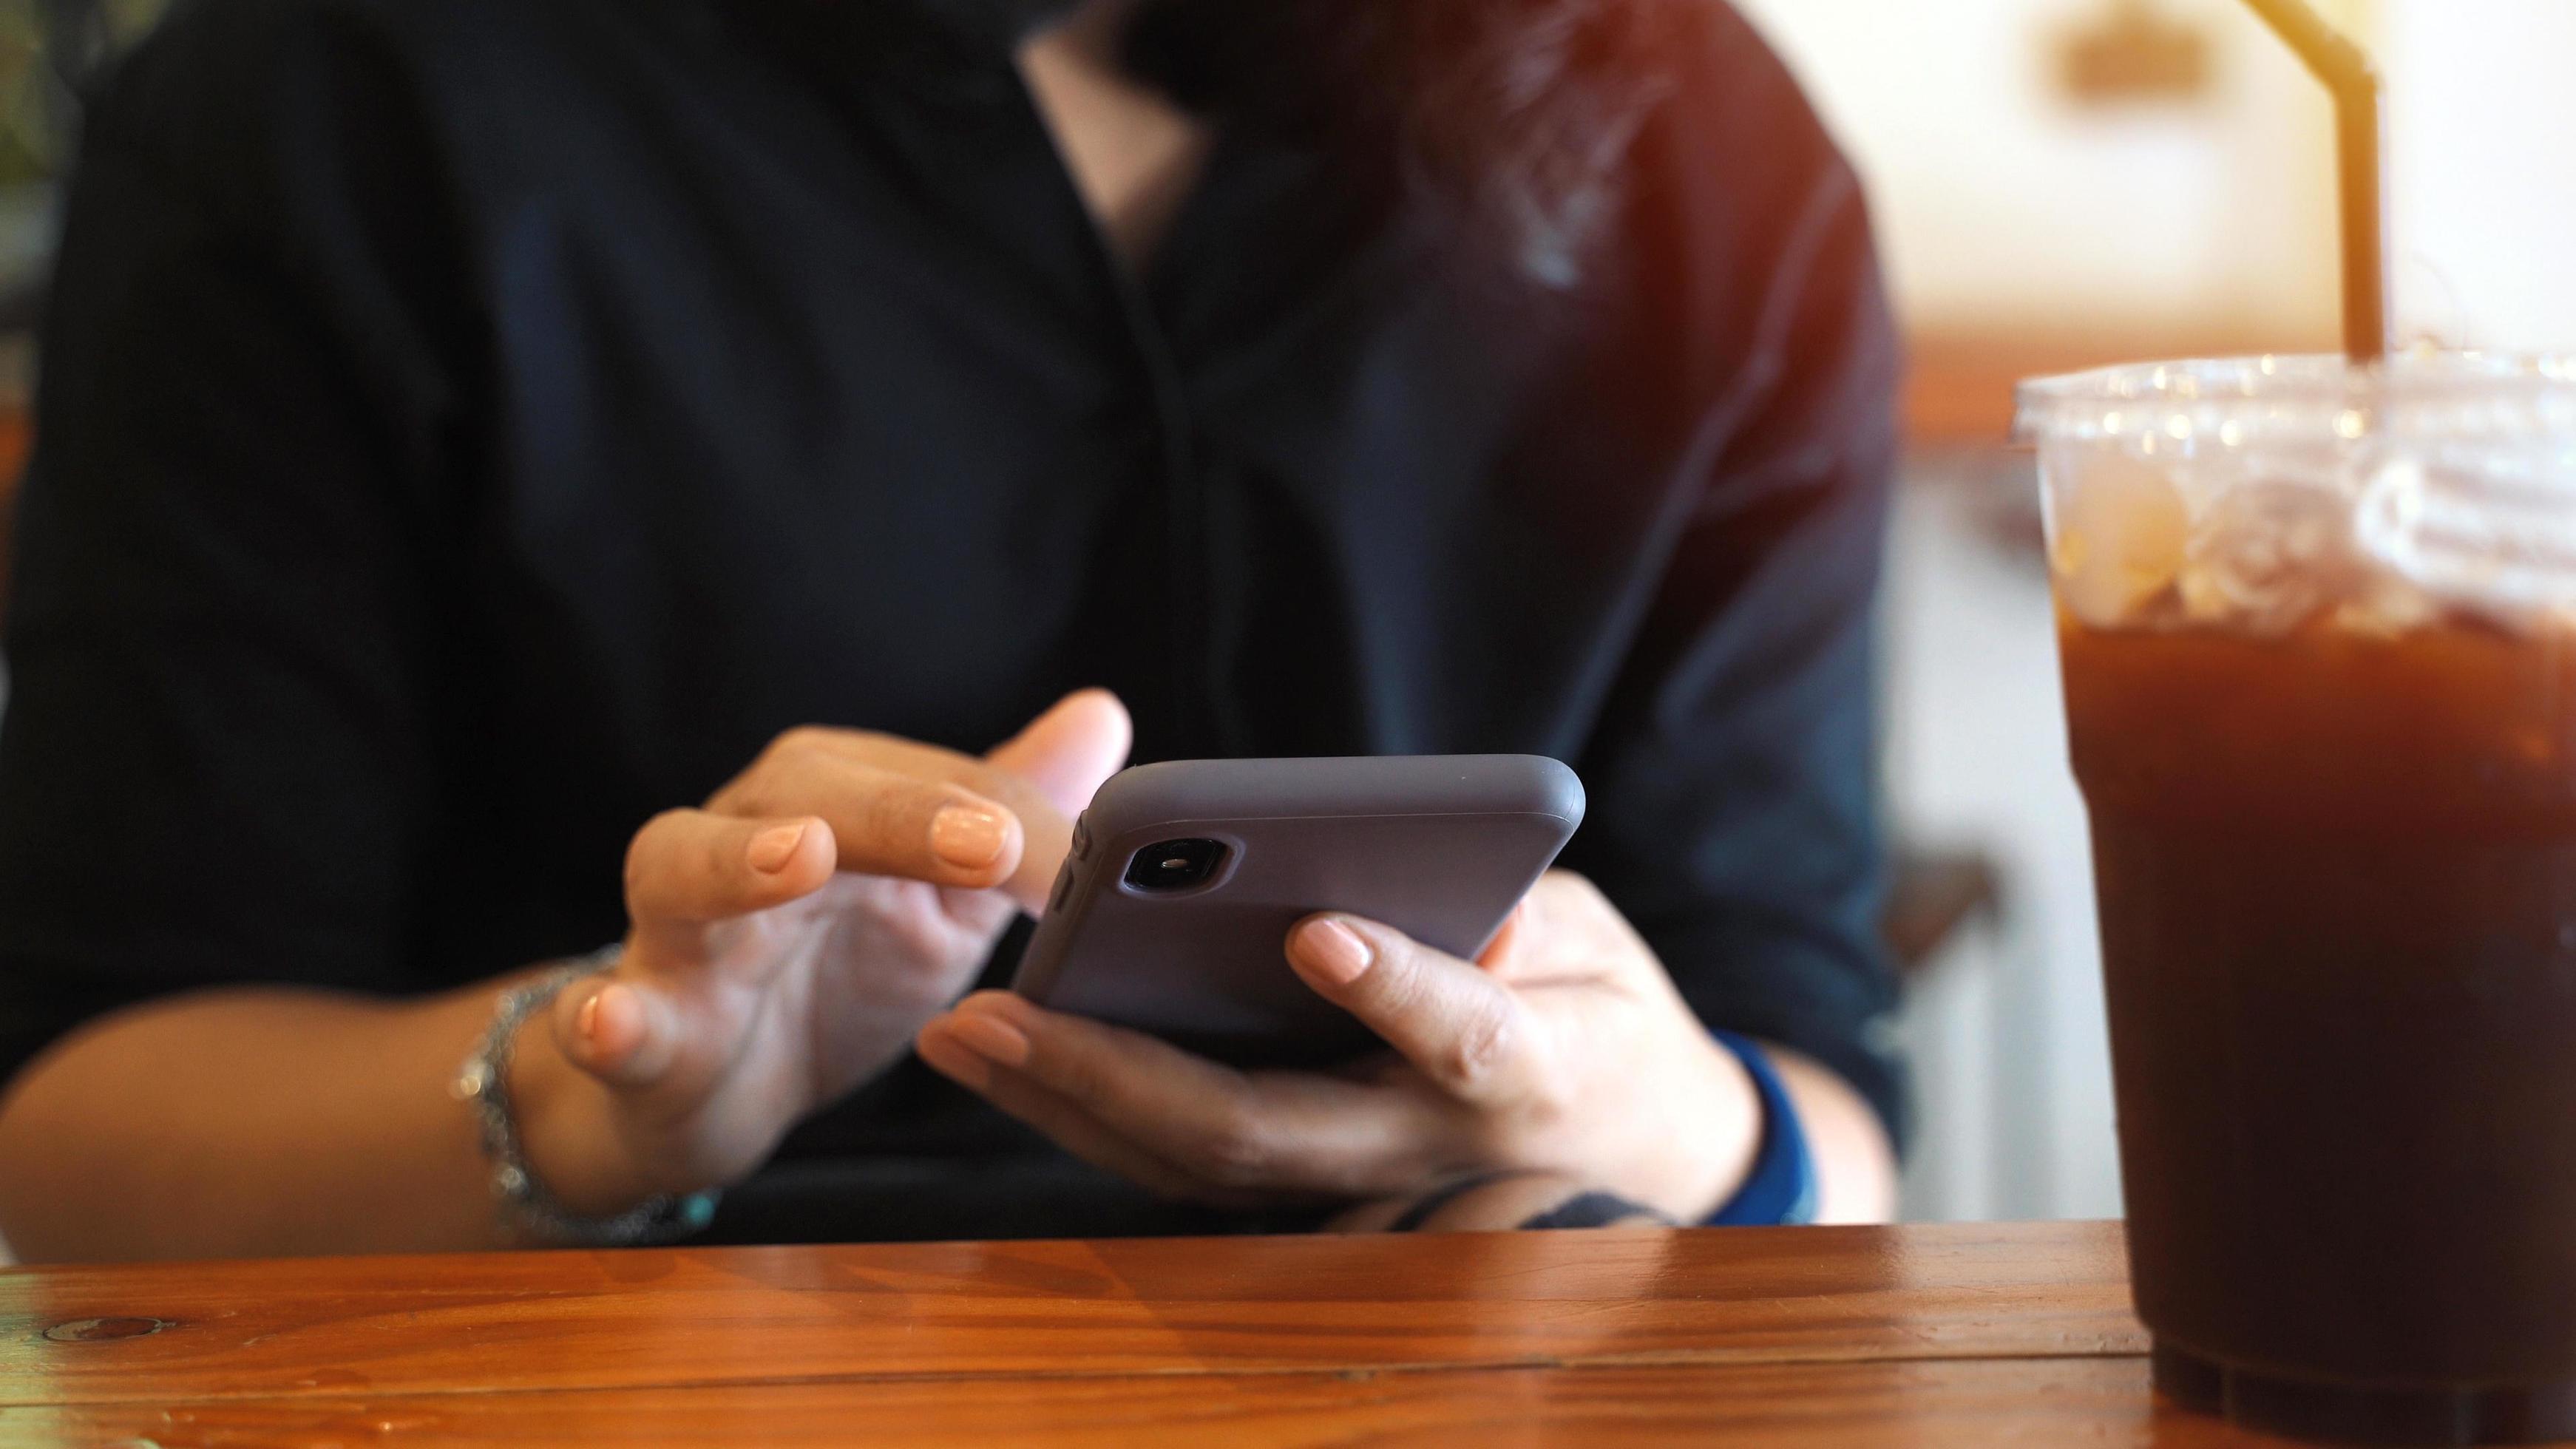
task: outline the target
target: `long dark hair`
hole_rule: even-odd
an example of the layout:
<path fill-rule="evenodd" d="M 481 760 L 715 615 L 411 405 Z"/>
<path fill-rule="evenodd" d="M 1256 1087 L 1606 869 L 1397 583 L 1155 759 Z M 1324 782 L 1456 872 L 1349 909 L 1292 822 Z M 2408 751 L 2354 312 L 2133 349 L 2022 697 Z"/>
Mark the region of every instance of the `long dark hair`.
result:
<path fill-rule="evenodd" d="M 1126 42 L 1128 67 L 1193 109 L 1290 126 L 1329 140 L 1364 165 L 1383 167 L 1410 205 L 1443 218 L 1528 280 L 1562 290 L 1580 280 L 1592 243 L 1618 199 L 1625 152 L 1655 94 L 1649 25 L 1658 7 L 1687 0 L 1139 0 Z M 1022 25 L 1071 8 L 1075 0 L 948 0 L 952 4 L 1005 6 Z"/>

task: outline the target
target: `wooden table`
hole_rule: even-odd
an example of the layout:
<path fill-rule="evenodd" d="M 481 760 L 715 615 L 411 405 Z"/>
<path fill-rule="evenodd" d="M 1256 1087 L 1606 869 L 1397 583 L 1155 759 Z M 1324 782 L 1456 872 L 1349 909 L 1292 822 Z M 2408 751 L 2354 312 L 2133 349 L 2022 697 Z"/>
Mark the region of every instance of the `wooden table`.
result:
<path fill-rule="evenodd" d="M 500 1437 L 547 1443 L 1024 1440 L 1041 1436 L 1088 1443 L 1380 1443 L 1701 1440 L 1787 1445 L 2251 1445 L 2265 1442 L 2154 1401 L 2115 1226 L 2082 1224 L 1861 1229 L 1762 1229 L 606 1252 L 29 1269 L 0 1273 L 0 1443 L 375 1444 Z"/>

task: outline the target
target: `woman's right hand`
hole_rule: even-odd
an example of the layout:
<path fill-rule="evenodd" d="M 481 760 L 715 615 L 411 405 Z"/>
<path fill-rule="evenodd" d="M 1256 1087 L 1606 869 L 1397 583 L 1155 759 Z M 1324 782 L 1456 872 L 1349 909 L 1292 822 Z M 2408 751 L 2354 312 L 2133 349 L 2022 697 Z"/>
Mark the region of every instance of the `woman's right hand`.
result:
<path fill-rule="evenodd" d="M 1070 843 L 1070 820 L 1126 758 L 1131 730 L 1124 708 L 1103 690 L 1072 694 L 983 759 L 882 735 L 816 728 L 789 731 L 701 810 L 675 810 L 650 821 L 633 840 L 625 874 L 632 929 L 616 968 L 568 988 L 550 1015 L 553 1054 L 573 1070 L 551 1073 L 522 1042 L 524 1085 L 513 1079 L 525 1149 L 536 1175 L 574 1211 L 610 1213 L 650 1195 L 732 1183 L 759 1166 L 792 1125 L 894 1063 L 922 1025 L 964 993 L 1016 910 L 1039 911 Z"/>

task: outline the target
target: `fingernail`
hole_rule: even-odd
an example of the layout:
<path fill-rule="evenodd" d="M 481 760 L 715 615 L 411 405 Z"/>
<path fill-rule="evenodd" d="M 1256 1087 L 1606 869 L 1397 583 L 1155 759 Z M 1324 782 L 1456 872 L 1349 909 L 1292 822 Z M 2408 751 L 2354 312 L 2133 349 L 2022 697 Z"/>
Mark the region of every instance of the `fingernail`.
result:
<path fill-rule="evenodd" d="M 1373 955 L 1366 941 L 1340 920 L 1324 919 L 1308 923 L 1298 933 L 1299 952 L 1310 969 L 1336 984 L 1346 985 L 1358 979 L 1373 963 Z"/>
<path fill-rule="evenodd" d="M 775 874 L 785 869 L 793 858 L 805 835 L 806 826 L 801 823 L 776 827 L 755 835 L 750 842 L 747 851 L 748 864 L 756 871 L 763 874 Z"/>
<path fill-rule="evenodd" d="M 978 869 L 990 866 L 1000 857 L 1007 842 L 1007 821 L 999 812 L 986 807 L 954 805 L 941 809 L 933 819 L 930 832 L 933 851 L 944 862 L 963 869 Z"/>
<path fill-rule="evenodd" d="M 1022 1068 L 1031 1060 L 1033 1048 L 1029 1038 L 1017 1028 L 992 1016 L 962 1012 L 953 1016 L 948 1023 L 950 1034 L 981 1056 L 1006 1067 Z"/>
<path fill-rule="evenodd" d="M 576 1014 L 576 1033 L 581 1040 L 588 1042 L 595 1038 L 601 993 L 595 993 L 582 1002 Z"/>

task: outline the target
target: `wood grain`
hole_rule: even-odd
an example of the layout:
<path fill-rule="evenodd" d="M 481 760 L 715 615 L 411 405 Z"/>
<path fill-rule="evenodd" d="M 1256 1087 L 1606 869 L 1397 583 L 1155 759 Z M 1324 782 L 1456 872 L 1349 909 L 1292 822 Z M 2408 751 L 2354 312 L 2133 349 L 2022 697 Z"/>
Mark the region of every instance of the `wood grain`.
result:
<path fill-rule="evenodd" d="M 1756 1229 L 639 1251 L 22 1269 L 0 1274 L 0 1405 L 192 1403 L 223 1399 L 582 1389 L 872 1378 L 1209 1373 L 1266 1370 L 1682 1364 L 2138 1355 L 2146 1343 L 2130 1312 L 2118 1229 L 2082 1224 L 1881 1229 Z"/>
<path fill-rule="evenodd" d="M 243 1445 L 518 1441 L 561 1445 L 863 1442 L 886 1445 L 1044 1441 L 1079 1446 L 1710 1442 L 1843 1449 L 1995 1449 L 2082 1444 L 2102 1449 L 2250 1449 L 2282 1443 L 2162 1406 L 2150 1397 L 2144 1360 L 2067 1358 L 1850 1363 L 1043 1378 L 974 1384 L 929 1380 L 364 1398 L 323 1397 L 0 1409 L 0 1442 L 148 1442 L 166 1449 Z"/>

